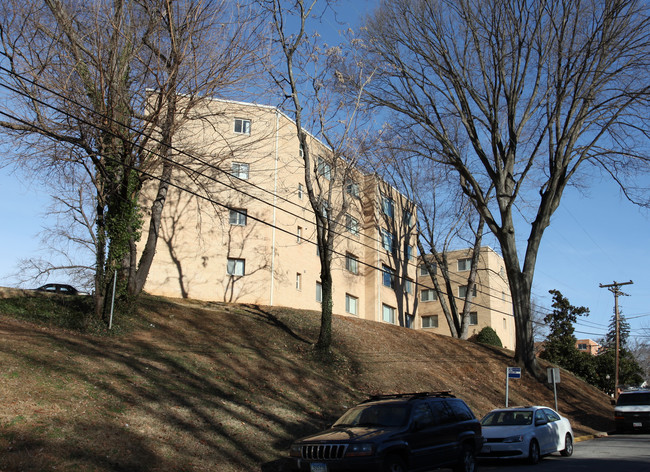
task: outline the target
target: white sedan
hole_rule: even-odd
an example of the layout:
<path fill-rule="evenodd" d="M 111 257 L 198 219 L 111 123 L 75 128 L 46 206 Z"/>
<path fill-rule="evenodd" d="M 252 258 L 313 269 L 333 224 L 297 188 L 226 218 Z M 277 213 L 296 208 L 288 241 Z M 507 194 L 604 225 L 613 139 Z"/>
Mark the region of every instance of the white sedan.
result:
<path fill-rule="evenodd" d="M 528 406 L 493 410 L 482 419 L 482 433 L 486 440 L 478 458 L 512 458 L 527 459 L 529 463 L 534 464 L 538 462 L 542 456 L 559 451 L 564 456 L 570 456 L 573 452 L 573 433 L 569 420 L 548 407 L 538 406 Z"/>

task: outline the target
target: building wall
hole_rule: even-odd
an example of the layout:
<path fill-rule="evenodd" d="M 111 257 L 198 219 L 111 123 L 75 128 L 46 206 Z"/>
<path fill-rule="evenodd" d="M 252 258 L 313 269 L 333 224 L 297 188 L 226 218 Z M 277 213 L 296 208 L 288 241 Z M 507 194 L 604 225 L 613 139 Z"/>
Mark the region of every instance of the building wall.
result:
<path fill-rule="evenodd" d="M 476 296 L 472 298 L 470 312 L 476 314 L 475 324 L 471 324 L 469 328 L 469 336 L 476 334 L 488 325 L 494 329 L 501 340 L 504 347 L 514 350 L 515 344 L 515 329 L 511 298 L 503 260 L 495 251 L 488 247 L 482 247 L 480 252 L 476 282 Z M 418 269 L 418 315 L 416 321 L 417 326 L 429 331 L 444 335 L 450 335 L 449 325 L 445 317 L 438 297 L 434 300 L 423 300 L 423 291 L 432 290 L 434 286 L 429 275 Z M 448 252 L 447 256 L 452 290 L 459 311 L 462 311 L 464 300 L 459 291 L 461 286 L 466 286 L 469 273 L 469 267 L 459 267 L 459 260 L 471 259 L 471 249 Z M 438 327 L 426 327 L 426 317 L 437 317 Z M 445 291 L 443 279 L 439 277 L 441 288 Z"/>
<path fill-rule="evenodd" d="M 197 110 L 179 135 L 178 145 L 193 156 L 200 155 L 200 160 L 182 154 L 175 159 L 188 165 L 174 170 L 176 178 L 191 194 L 172 187 L 169 191 L 157 252 L 145 288 L 147 292 L 165 296 L 282 306 L 320 310 L 316 286 L 320 279 L 320 264 L 316 246 L 316 224 L 306 190 L 303 164 L 294 122 L 273 107 L 206 99 L 205 105 Z M 360 222 L 358 235 L 346 229 L 346 216 L 342 215 L 332 264 L 334 313 L 344 315 L 356 305 L 356 316 L 381 322 L 384 305 L 396 309 L 394 324 L 406 324 L 404 313 L 414 313 L 415 294 L 404 293 L 407 278 L 415 280 L 415 265 L 403 263 L 403 249 L 406 245 L 415 246 L 415 233 L 401 226 L 402 208 L 409 203 L 404 197 L 374 176 L 351 169 L 349 174 L 359 186 L 359 199 L 344 192 L 344 186 L 334 184 L 330 211 L 333 218 L 341 209 L 344 196 L 351 202 L 346 214 Z M 312 156 L 328 158 L 333 166 L 343 166 L 321 142 L 313 137 L 308 144 Z M 227 273 L 229 258 L 243 260 L 245 265 L 244 276 L 232 276 Z M 396 242 L 394 251 L 383 249 L 380 228 L 389 228 Z M 383 283 L 382 264 L 396 269 L 394 288 L 386 287 Z M 381 207 L 382 194 L 394 200 L 395 216 L 387 219 Z M 246 210 L 246 225 L 231 224 L 230 215 L 232 209 Z M 248 179 L 233 179 L 233 162 L 241 172 L 243 164 L 248 166 Z M 357 274 L 346 269 L 346 254 L 358 258 Z M 235 120 L 246 120 L 250 125 L 250 133 L 236 132 Z M 156 185 L 151 185 L 142 198 L 154 198 Z M 321 179 L 325 193 L 334 180 Z M 357 302 L 346 304 L 346 297 Z"/>

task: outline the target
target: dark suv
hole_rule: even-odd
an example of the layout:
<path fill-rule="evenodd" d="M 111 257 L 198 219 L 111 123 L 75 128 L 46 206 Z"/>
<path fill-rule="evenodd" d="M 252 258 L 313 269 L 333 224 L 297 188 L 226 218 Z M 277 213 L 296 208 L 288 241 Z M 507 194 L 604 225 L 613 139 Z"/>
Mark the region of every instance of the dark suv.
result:
<path fill-rule="evenodd" d="M 434 468 L 451 467 L 458 472 L 473 472 L 476 468 L 475 455 L 481 448 L 484 440 L 481 434 L 481 425 L 465 402 L 446 392 L 416 393 L 375 396 L 350 409 L 328 429 L 316 434 L 302 438 L 292 445 L 290 452 L 295 470 L 314 472 L 355 471 L 380 472 L 427 471 Z"/>

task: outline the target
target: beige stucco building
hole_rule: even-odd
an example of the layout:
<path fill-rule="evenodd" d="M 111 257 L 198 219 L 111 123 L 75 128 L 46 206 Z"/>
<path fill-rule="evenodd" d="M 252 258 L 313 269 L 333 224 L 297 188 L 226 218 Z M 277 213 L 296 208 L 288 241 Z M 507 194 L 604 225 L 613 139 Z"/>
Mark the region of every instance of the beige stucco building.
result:
<path fill-rule="evenodd" d="M 471 294 L 471 300 L 469 336 L 476 334 L 487 325 L 495 330 L 505 348 L 515 349 L 515 329 L 511 298 L 503 258 L 489 247 L 482 247 L 480 251 L 475 286 Z M 423 264 L 417 270 L 418 294 L 418 302 L 416 326 L 443 335 L 450 335 L 450 330 L 430 276 Z M 453 294 L 461 311 L 467 288 L 467 280 L 471 266 L 471 249 L 464 249 L 447 253 L 447 258 Z M 444 283 L 440 280 L 441 285 L 444 291 Z"/>
<path fill-rule="evenodd" d="M 306 188 L 303 158 L 294 122 L 275 107 L 228 101 L 206 99 L 180 132 L 177 146 L 185 150 L 174 158 L 182 164 L 174 172 L 175 180 L 185 189 L 170 188 L 165 207 L 157 251 L 145 288 L 147 292 L 165 296 L 282 306 L 318 310 L 321 302 L 320 263 L 316 244 L 316 227 Z M 415 281 L 416 275 L 414 213 L 405 209 L 410 206 L 408 200 L 373 174 L 364 174 L 343 158 L 338 158 L 318 139 L 311 137 L 308 145 L 315 162 L 313 172 L 319 183 L 329 218 L 339 222 L 334 246 L 333 275 L 333 313 L 406 326 L 413 323 L 415 312 Z M 152 189 L 144 195 L 153 196 Z"/>

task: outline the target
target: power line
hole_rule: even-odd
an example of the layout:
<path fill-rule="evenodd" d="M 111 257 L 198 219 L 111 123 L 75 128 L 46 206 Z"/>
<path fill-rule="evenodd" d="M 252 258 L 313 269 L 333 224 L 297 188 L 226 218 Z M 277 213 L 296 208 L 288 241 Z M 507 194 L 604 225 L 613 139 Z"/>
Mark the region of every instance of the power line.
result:
<path fill-rule="evenodd" d="M 282 211 L 313 225 L 312 221 L 235 187 L 172 159 L 149 150 L 153 154 L 174 165 L 185 169 L 192 174 L 205 177 L 215 182 Z M 107 156 L 101 156 L 105 159 L 126 167 L 152 179 L 157 180 L 228 210 L 235 210 L 240 209 L 229 205 L 223 204 L 209 197 L 200 194 L 187 188 L 161 178 L 134 166 Z M 66 116 L 73 118 L 86 125 L 117 137 L 115 133 L 109 130 L 102 129 L 97 125 L 48 103 L 30 96 L 21 91 L 0 82 L 4 88 L 31 99 Z M 107 120 L 116 121 L 106 116 L 31 80 L 21 77 L 34 85 L 58 96 Z M 197 160 L 198 162 L 225 174 L 225 171 L 201 159 L 175 147 L 169 146 L 171 150 Z M 41 131 L 47 136 L 48 132 L 45 128 L 39 127 L 16 116 L 0 111 L 1 115 Z M 293 232 L 284 229 L 248 214 L 248 218 L 279 230 L 292 236 L 296 236 Z M 494 312 L 512 316 L 512 314 L 471 301 L 473 306 L 485 308 Z M 276 195 L 265 189 L 246 180 L 236 177 L 241 181 L 272 195 Z M 380 268 L 371 264 L 358 260 L 362 265 L 385 273 L 384 268 Z M 423 286 L 423 285 L 404 276 L 397 276 L 391 273 L 391 277 L 398 277 L 404 280 L 408 280 L 416 286 Z M 450 296 L 456 299 L 465 301 L 462 297 L 440 291 L 442 295 Z M 303 209 L 305 208 L 281 196 L 282 200 Z M 334 232 L 335 235 L 351 240 L 348 236 L 341 233 Z M 0 69 L 13 75 L 19 75 L 1 66 Z M 343 257 L 347 255 L 333 250 L 333 254 Z M 407 261 L 407 265 L 414 267 L 417 271 L 418 265 Z M 141 144 L 131 141 L 132 145 L 144 149 Z M 361 245 L 372 249 L 376 249 L 361 242 L 353 240 Z M 494 298 L 499 296 L 480 291 L 484 294 Z M 317 246 L 317 243 L 305 238 L 305 241 Z M 135 128 L 126 126 L 130 131 L 139 132 Z M 370 239 L 378 243 L 384 242 L 372 237 Z M 151 140 L 164 144 L 159 140 L 152 136 Z"/>

